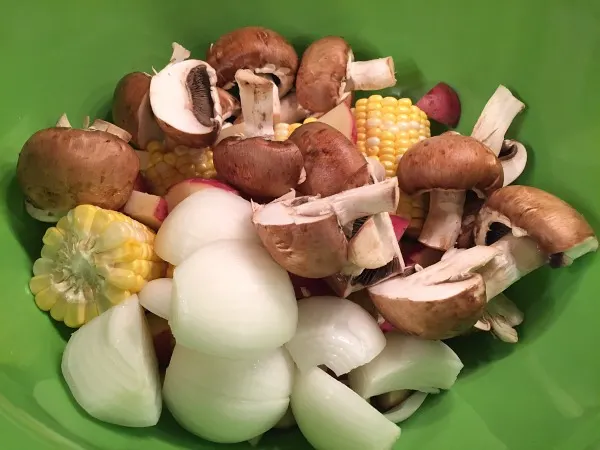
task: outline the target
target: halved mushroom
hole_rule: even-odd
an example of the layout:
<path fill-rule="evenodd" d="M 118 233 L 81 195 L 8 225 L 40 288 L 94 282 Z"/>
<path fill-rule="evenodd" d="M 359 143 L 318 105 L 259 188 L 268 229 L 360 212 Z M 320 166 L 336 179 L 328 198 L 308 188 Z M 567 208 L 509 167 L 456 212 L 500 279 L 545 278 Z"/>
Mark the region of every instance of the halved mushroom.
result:
<path fill-rule="evenodd" d="M 327 112 L 346 99 L 352 91 L 378 90 L 396 85 L 393 59 L 389 57 L 362 62 L 356 62 L 352 51 L 349 45 L 343 38 L 336 36 L 328 36 L 312 43 L 303 54 L 296 80 L 296 91 L 299 104 L 304 108 L 315 113 Z"/>
<path fill-rule="evenodd" d="M 517 179 L 521 175 L 525 168 L 527 163 L 527 151 L 523 144 L 515 140 L 504 140 L 501 150 L 498 156 L 503 168 L 504 178 L 503 186 L 507 186 Z"/>
<path fill-rule="evenodd" d="M 281 142 L 274 140 L 273 119 L 273 82 L 248 70 L 241 70 L 235 75 L 240 89 L 241 105 L 246 120 L 241 124 L 230 127 L 227 132 L 235 131 L 230 137 L 221 140 L 213 147 L 213 159 L 216 170 L 225 181 L 251 196 L 266 198 L 275 198 L 284 195 L 304 180 L 303 156 L 295 143 L 289 141 Z"/>
<path fill-rule="evenodd" d="M 151 107 L 159 125 L 174 145 L 178 144 L 196 148 L 200 148 L 212 145 L 220 130 L 223 122 L 221 102 L 217 86 L 217 76 L 215 71 L 208 63 L 199 60 L 189 59 L 189 51 L 174 42 L 172 58 L 168 65 L 152 77 L 149 94 Z"/>
<path fill-rule="evenodd" d="M 417 195 L 430 192 L 429 211 L 418 240 L 429 247 L 446 250 L 452 247 L 460 234 L 466 191 L 473 190 L 479 197 L 486 197 L 503 185 L 502 165 L 496 156 L 484 145 L 476 139 L 453 133 L 445 133 L 439 136 L 423 140 L 411 147 L 403 157 L 397 173 L 400 189 L 410 195 Z"/>
<path fill-rule="evenodd" d="M 360 218 L 394 210 L 398 201 L 397 179 L 393 178 L 383 182 L 352 189 L 326 198 L 304 196 L 296 198 L 294 192 L 263 206 L 253 205 L 254 211 L 252 220 L 263 243 L 273 258 L 289 272 L 307 278 L 322 278 L 343 272 L 349 268 L 354 270 L 356 266 L 348 261 L 348 240 L 343 230 L 344 226 Z M 358 243 L 354 243 L 354 253 L 364 253 L 365 249 L 357 249 Z"/>
<path fill-rule="evenodd" d="M 478 272 L 500 254 L 500 250 L 493 247 L 477 246 L 449 256 L 437 263 L 406 277 L 396 277 L 368 288 L 369 295 L 382 316 L 396 328 L 406 334 L 418 336 L 425 339 L 446 339 L 462 334 L 473 327 L 482 316 L 487 302 L 485 280 Z"/>
<path fill-rule="evenodd" d="M 275 31 L 261 27 L 244 27 L 233 31 L 222 36 L 208 49 L 206 60 L 215 69 L 217 77 L 217 85 L 227 90 L 233 88 L 237 71 L 241 69 L 248 69 L 258 74 L 271 74 L 277 79 L 279 97 L 285 96 L 292 88 L 298 67 L 298 56 L 294 48 L 285 38 Z"/>
<path fill-rule="evenodd" d="M 25 197 L 26 211 L 35 219 L 46 222 L 56 222 L 76 205 L 89 204 L 112 210 L 118 210 L 124 205 L 131 194 L 139 171 L 139 159 L 136 153 L 127 142 L 131 137 L 127 132 L 107 122 L 97 120 L 85 129 L 71 129 L 67 117 L 63 116 L 56 127 L 38 131 L 29 138 L 21 150 L 17 165 L 17 178 Z"/>
<path fill-rule="evenodd" d="M 155 140 L 161 141 L 164 136 L 162 129 L 158 126 L 150 105 L 149 95 L 151 80 L 151 76 L 145 73 L 139 72 L 134 72 L 124 76 L 118 83 L 113 94 L 112 119 L 117 126 L 129 132 L 132 136 L 132 144 L 138 148 L 145 149 L 149 142 Z"/>
<path fill-rule="evenodd" d="M 502 252 L 482 273 L 486 281 L 487 299 L 495 297 L 519 279 L 548 262 L 554 268 L 570 265 L 574 260 L 598 249 L 598 240 L 592 228 L 581 214 L 564 201 L 545 191 L 529 186 L 511 185 L 497 191 L 489 197 L 479 214 L 475 231 L 475 244 L 480 245 L 490 245 Z"/>
<path fill-rule="evenodd" d="M 288 140 L 297 145 L 303 156 L 306 173 L 306 180 L 298 187 L 298 191 L 305 195 L 315 195 L 330 196 L 352 188 L 363 186 L 369 182 L 369 171 L 367 162 L 356 146 L 342 133 L 331 126 L 322 122 L 317 121 L 305 124 L 296 129 L 290 136 Z"/>

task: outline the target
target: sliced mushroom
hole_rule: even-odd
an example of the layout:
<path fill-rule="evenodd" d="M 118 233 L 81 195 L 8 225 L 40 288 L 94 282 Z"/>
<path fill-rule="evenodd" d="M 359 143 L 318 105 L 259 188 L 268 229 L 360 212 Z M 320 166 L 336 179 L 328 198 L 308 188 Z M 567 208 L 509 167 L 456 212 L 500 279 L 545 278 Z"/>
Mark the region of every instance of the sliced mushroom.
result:
<path fill-rule="evenodd" d="M 527 151 L 523 144 L 515 140 L 505 140 L 499 155 L 499 159 L 503 167 L 504 179 L 503 187 L 512 183 L 521 175 L 525 168 L 527 163 Z"/>
<path fill-rule="evenodd" d="M 493 151 L 496 156 L 500 154 L 507 131 L 516 116 L 525 109 L 525 104 L 518 99 L 504 86 L 500 85 L 487 103 L 472 131 L 471 136 L 481 142 Z"/>
<path fill-rule="evenodd" d="M 261 27 L 245 27 L 233 31 L 222 36 L 210 47 L 207 53 L 207 61 L 216 71 L 218 80 L 217 85 L 227 90 L 233 88 L 237 71 L 241 69 L 249 69 L 255 73 L 271 74 L 278 79 L 278 90 L 280 98 L 285 96 L 293 86 L 295 77 L 298 67 L 298 55 L 292 46 L 283 36 L 272 30 Z"/>
<path fill-rule="evenodd" d="M 488 302 L 483 316 L 475 326 L 475 328 L 485 331 L 489 331 L 495 336 L 504 342 L 513 344 L 518 342 L 518 334 L 515 328 L 523 322 L 524 318 L 523 312 L 509 299 L 503 294 L 499 294 Z"/>
<path fill-rule="evenodd" d="M 475 244 L 480 245 L 489 245 L 501 251 L 501 255 L 482 273 L 485 279 L 488 299 L 495 297 L 519 279 L 548 262 L 551 267 L 561 267 L 570 265 L 574 260 L 598 249 L 598 241 L 594 231 L 582 215 L 564 201 L 545 191 L 529 186 L 511 185 L 497 191 L 489 197 L 479 214 L 475 231 Z"/>
<path fill-rule="evenodd" d="M 474 231 L 477 217 L 480 210 L 483 205 L 485 200 L 480 198 L 470 190 L 467 195 L 463 212 L 461 227 L 460 233 L 455 244 L 456 247 L 464 249 L 469 248 L 475 245 L 474 236 Z"/>
<path fill-rule="evenodd" d="M 149 142 L 155 140 L 159 141 L 164 138 L 164 134 L 158 124 L 151 109 L 149 95 L 151 80 L 151 76 L 145 73 L 139 72 L 134 72 L 124 76 L 118 83 L 115 89 L 113 97 L 112 114 L 112 119 L 117 126 L 129 132 L 132 136 L 132 144 L 138 148 L 145 149 Z"/>
<path fill-rule="evenodd" d="M 25 197 L 26 210 L 34 219 L 46 222 L 56 222 L 76 205 L 89 204 L 107 209 L 118 210 L 124 205 L 131 194 L 139 171 L 139 159 L 135 151 L 125 141 L 132 137 L 125 131 L 105 121 L 96 121 L 87 129 L 78 129 L 68 128 L 69 122 L 65 115 L 59 122 L 61 126 L 38 131 L 29 138 L 21 150 L 17 165 L 17 178 Z M 103 128 L 108 131 L 102 131 L 95 128 Z"/>
<path fill-rule="evenodd" d="M 501 251 L 495 248 L 484 246 L 477 246 L 450 256 L 435 264 L 406 277 L 396 277 L 368 288 L 369 295 L 384 318 L 400 331 L 426 339 L 445 339 L 462 334 L 473 327 L 482 316 L 487 302 L 484 278 L 477 271 L 492 261 Z"/>
<path fill-rule="evenodd" d="M 466 191 L 472 190 L 481 197 L 485 197 L 501 187 L 503 182 L 502 166 L 497 157 L 484 145 L 475 139 L 454 133 L 445 133 L 439 136 L 423 140 L 411 147 L 403 157 L 397 173 L 400 189 L 410 195 L 417 195 L 426 192 L 430 193 L 429 211 L 418 240 L 428 246 L 445 251 L 452 247 L 460 234 Z"/>
<path fill-rule="evenodd" d="M 342 229 L 345 225 L 359 218 L 385 212 L 393 211 L 398 201 L 397 179 L 391 179 L 381 183 L 361 187 L 323 198 L 306 196 L 294 198 L 289 194 L 264 206 L 253 205 L 254 211 L 252 220 L 263 243 L 273 258 L 289 272 L 307 278 L 323 278 L 344 271 L 349 264 L 347 259 L 348 251 L 348 240 Z"/>
<path fill-rule="evenodd" d="M 225 90 L 217 87 L 218 96 L 222 110 L 222 119 L 225 120 L 231 117 L 238 116 L 241 112 L 241 108 L 240 103 L 238 99 Z"/>
<path fill-rule="evenodd" d="M 303 195 L 315 195 L 330 196 L 352 188 L 363 186 L 369 182 L 369 170 L 367 162 L 356 146 L 340 132 L 331 126 L 319 121 L 305 124 L 296 129 L 288 139 L 297 145 L 303 156 L 306 173 L 306 181 L 297 188 Z"/>
<path fill-rule="evenodd" d="M 177 44 L 173 44 L 173 53 L 170 63 L 163 69 L 152 77 L 149 94 L 151 107 L 158 123 L 173 145 L 179 144 L 195 148 L 200 148 L 212 145 L 220 130 L 223 123 L 221 101 L 216 85 L 217 77 L 215 70 L 204 61 L 188 59 L 190 52 Z"/>
<path fill-rule="evenodd" d="M 250 196 L 272 199 L 284 195 L 304 180 L 305 176 L 302 155 L 296 144 L 290 141 L 281 142 L 273 140 L 273 82 L 248 70 L 241 70 L 235 75 L 240 88 L 241 106 L 247 120 L 239 125 L 235 125 L 227 129 L 228 133 L 232 128 L 239 127 L 240 134 L 231 136 L 219 141 L 213 148 L 213 159 L 215 167 L 221 178 Z"/>
<path fill-rule="evenodd" d="M 303 54 L 296 80 L 296 91 L 299 104 L 304 108 L 312 112 L 319 113 L 327 112 L 346 99 L 352 91 L 365 90 L 378 90 L 396 85 L 393 59 L 389 57 L 363 62 L 355 62 L 353 53 L 349 45 L 343 38 L 335 36 L 328 36 L 312 43 Z"/>

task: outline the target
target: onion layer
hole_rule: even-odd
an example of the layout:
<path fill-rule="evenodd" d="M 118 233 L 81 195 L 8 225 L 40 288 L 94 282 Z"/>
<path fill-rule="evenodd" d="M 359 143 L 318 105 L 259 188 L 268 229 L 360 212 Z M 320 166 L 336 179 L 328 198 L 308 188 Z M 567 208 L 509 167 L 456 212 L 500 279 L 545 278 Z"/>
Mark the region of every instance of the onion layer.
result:
<path fill-rule="evenodd" d="M 174 417 L 184 428 L 201 437 L 217 443 L 235 443 L 253 439 L 272 428 L 286 413 L 293 384 L 294 368 L 292 360 L 284 349 L 280 348 L 256 360 L 231 360 L 201 354 L 177 344 L 170 365 L 166 373 L 163 391 L 165 402 Z"/>
<path fill-rule="evenodd" d="M 390 392 L 402 390 L 415 390 L 428 393 L 436 393 L 441 389 L 449 389 L 454 383 L 463 366 L 459 358 L 447 345 L 440 341 L 432 341 L 420 339 L 395 332 L 390 332 L 385 334 L 387 342 L 385 349 L 371 362 L 349 373 L 349 386 L 363 398 L 368 398 Z"/>
<path fill-rule="evenodd" d="M 384 348 L 386 344 L 386 339 L 373 317 L 357 304 L 349 300 L 330 296 L 321 296 L 302 299 L 298 301 L 298 326 L 296 334 L 286 346 L 299 369 L 304 371 L 324 364 L 338 376 L 344 375 L 354 369 L 367 363 L 377 356 Z"/>
<path fill-rule="evenodd" d="M 423 404 L 429 394 L 428 393 L 416 391 L 408 398 L 398 406 L 386 412 L 384 415 L 387 419 L 394 423 L 400 423 L 406 420 L 414 414 Z"/>
<path fill-rule="evenodd" d="M 172 293 L 172 279 L 168 278 L 159 278 L 148 282 L 138 294 L 140 304 L 148 311 L 162 318 L 167 320 L 169 319 Z"/>
<path fill-rule="evenodd" d="M 146 323 L 138 298 L 134 295 L 120 304 L 113 307 L 91 321 L 73 333 L 65 349 L 62 360 L 62 373 L 70 390 L 78 404 L 91 416 L 104 422 L 131 427 L 147 427 L 155 425 L 159 419 L 162 408 L 159 373 L 151 336 Z"/>
<path fill-rule="evenodd" d="M 170 322 L 173 333 L 178 343 L 202 353 L 229 358 L 252 358 L 260 354 L 280 347 L 292 338 L 296 330 L 298 309 L 292 284 L 285 270 L 275 263 L 263 247 L 253 242 L 229 240 L 217 242 L 204 246 L 175 269 L 173 281 L 173 299 Z"/>
<path fill-rule="evenodd" d="M 317 367 L 297 375 L 291 399 L 293 414 L 302 433 L 312 446 L 319 450 L 390 450 L 400 436 L 401 431 L 398 427 L 387 419 L 367 402 L 343 384 Z"/>
<path fill-rule="evenodd" d="M 251 221 L 252 211 L 251 204 L 239 196 L 226 190 L 214 187 L 201 190 L 191 195 L 177 205 L 162 224 L 157 234 L 155 242 L 155 251 L 160 258 L 176 266 L 182 262 L 196 250 L 205 245 L 219 240 L 230 239 L 236 239 L 260 242 Z"/>

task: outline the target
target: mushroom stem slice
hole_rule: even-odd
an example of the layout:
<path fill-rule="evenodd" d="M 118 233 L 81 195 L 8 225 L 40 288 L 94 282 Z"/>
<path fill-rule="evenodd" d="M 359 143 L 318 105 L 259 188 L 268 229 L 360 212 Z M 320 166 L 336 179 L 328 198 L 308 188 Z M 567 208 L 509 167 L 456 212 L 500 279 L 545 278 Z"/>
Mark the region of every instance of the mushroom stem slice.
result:
<path fill-rule="evenodd" d="M 466 195 L 465 191 L 432 190 L 430 194 L 430 202 L 429 211 L 418 240 L 429 247 L 441 250 L 448 250 L 454 245 L 460 233 L 464 206 Z"/>
<path fill-rule="evenodd" d="M 508 343 L 518 343 L 518 334 L 514 327 L 520 325 L 524 319 L 524 314 L 510 299 L 503 294 L 499 294 L 488 302 L 484 316 L 491 327 L 491 332 L 502 341 Z"/>
<path fill-rule="evenodd" d="M 173 41 L 172 46 L 173 51 L 169 63 L 172 64 L 186 60 L 191 56 L 191 52 L 185 48 L 181 45 Z"/>
<path fill-rule="evenodd" d="M 60 117 L 56 124 L 56 127 L 59 127 L 72 128 L 72 126 L 65 112 Z"/>
<path fill-rule="evenodd" d="M 395 237 L 389 214 L 384 213 L 375 215 L 370 217 L 350 240 L 348 250 L 348 258 L 349 262 L 361 268 L 368 269 L 377 269 L 386 265 L 397 255 L 401 255 L 398 244 Z"/>
<path fill-rule="evenodd" d="M 296 198 L 293 202 L 294 212 L 299 215 L 315 217 L 332 213 L 336 215 L 341 226 L 360 218 L 381 213 L 395 213 L 399 199 L 399 191 L 397 178 L 393 177 L 382 182 L 352 189 L 324 198 L 306 197 L 312 200 L 300 202 Z"/>
<path fill-rule="evenodd" d="M 521 278 L 545 264 L 547 257 L 539 248 L 534 240 L 525 236 L 519 238 L 513 234 L 508 234 L 490 246 L 500 251 L 498 255 L 480 272 L 485 279 L 487 300 L 491 300 Z"/>
<path fill-rule="evenodd" d="M 274 122 L 274 88 L 275 84 L 267 78 L 256 74 L 252 71 L 247 69 L 241 69 L 236 72 L 235 79 L 238 84 L 243 118 L 244 118 L 244 137 L 274 137 L 274 132 L 273 124 Z"/>
<path fill-rule="evenodd" d="M 504 86 L 500 85 L 487 103 L 485 107 L 473 129 L 471 136 L 485 144 L 488 147 L 498 156 L 501 150 L 505 135 L 513 120 L 519 113 L 525 109 L 525 104 L 518 99 Z"/>
<path fill-rule="evenodd" d="M 103 120 L 99 119 L 95 119 L 93 123 L 86 128 L 90 130 L 104 131 L 118 137 L 126 142 L 130 141 L 132 137 L 130 133 L 115 125 Z"/>
<path fill-rule="evenodd" d="M 345 88 L 347 92 L 359 90 L 363 91 L 384 89 L 396 85 L 396 80 L 395 75 L 394 62 L 392 57 L 386 57 L 367 61 L 350 61 L 348 65 L 347 76 L 348 81 Z"/>
<path fill-rule="evenodd" d="M 501 149 L 507 149 L 508 153 L 505 155 L 500 155 L 499 159 L 502 165 L 504 174 L 504 179 L 503 186 L 507 186 L 516 180 L 521 175 L 525 168 L 527 163 L 527 152 L 525 146 L 521 143 L 515 140 L 505 140 Z"/>

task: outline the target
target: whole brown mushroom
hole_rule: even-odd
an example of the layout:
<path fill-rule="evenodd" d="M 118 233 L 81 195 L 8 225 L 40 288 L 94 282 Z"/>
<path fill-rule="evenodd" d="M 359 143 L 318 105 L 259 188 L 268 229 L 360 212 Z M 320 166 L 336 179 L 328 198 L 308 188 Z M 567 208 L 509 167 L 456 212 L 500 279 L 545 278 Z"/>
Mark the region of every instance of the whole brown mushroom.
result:
<path fill-rule="evenodd" d="M 258 74 L 270 74 L 277 79 L 277 83 L 279 97 L 285 96 L 293 86 L 298 66 L 298 56 L 294 48 L 285 38 L 275 31 L 261 27 L 244 27 L 221 36 L 208 50 L 206 60 L 216 71 L 218 86 L 228 90 L 232 88 L 235 82 L 236 72 L 241 69 L 248 69 Z"/>
<path fill-rule="evenodd" d="M 304 159 L 304 167 L 306 171 L 306 180 L 296 189 L 304 195 L 317 195 L 328 196 L 369 183 L 370 178 L 367 162 L 355 145 L 339 131 L 327 124 L 317 121 L 305 124 L 296 129 L 290 136 L 289 140 L 298 146 Z"/>
<path fill-rule="evenodd" d="M 109 129 L 128 140 L 131 136 L 114 126 L 103 121 L 97 121 L 86 129 L 75 129 L 62 126 L 40 130 L 32 135 L 24 145 L 20 153 L 17 165 L 17 179 L 25 197 L 27 212 L 35 219 L 46 222 L 56 222 L 76 205 L 89 204 L 112 210 L 118 210 L 125 204 L 132 192 L 139 170 L 139 159 L 132 147 L 117 135 L 96 129 L 101 128 Z"/>
<path fill-rule="evenodd" d="M 442 135 L 423 140 L 411 147 L 403 157 L 397 172 L 400 189 L 410 195 L 418 195 L 426 192 L 430 192 L 429 211 L 419 237 L 419 241 L 428 246 L 442 250 L 447 250 L 455 244 L 460 232 L 466 191 L 473 190 L 480 197 L 486 197 L 503 185 L 503 170 L 500 161 L 485 145 L 471 137 L 462 136 L 456 133 L 446 133 Z"/>
<path fill-rule="evenodd" d="M 303 54 L 296 80 L 296 93 L 300 106 L 314 113 L 322 113 L 327 112 L 346 99 L 352 91 L 378 90 L 394 86 L 396 82 L 393 59 L 389 57 L 363 62 L 355 62 L 352 50 L 349 45 L 343 38 L 336 36 L 328 36 L 313 42 Z"/>

